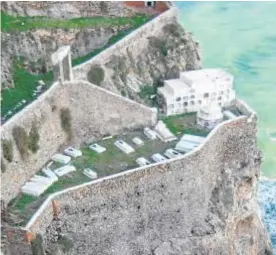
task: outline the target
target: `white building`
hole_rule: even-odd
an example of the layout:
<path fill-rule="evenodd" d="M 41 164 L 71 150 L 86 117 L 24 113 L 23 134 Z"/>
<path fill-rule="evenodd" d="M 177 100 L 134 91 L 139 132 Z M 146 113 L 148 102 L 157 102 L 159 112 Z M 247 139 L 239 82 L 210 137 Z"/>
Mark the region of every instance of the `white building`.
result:
<path fill-rule="evenodd" d="M 202 70 L 189 71 L 180 73 L 180 78 L 178 79 L 165 80 L 163 87 L 158 88 L 158 94 L 164 98 L 165 104 L 164 108 L 167 116 L 189 112 L 196 112 L 204 105 L 211 101 L 216 102 L 220 107 L 228 106 L 235 97 L 235 93 L 233 89 L 233 76 L 221 69 L 200 69 Z"/>

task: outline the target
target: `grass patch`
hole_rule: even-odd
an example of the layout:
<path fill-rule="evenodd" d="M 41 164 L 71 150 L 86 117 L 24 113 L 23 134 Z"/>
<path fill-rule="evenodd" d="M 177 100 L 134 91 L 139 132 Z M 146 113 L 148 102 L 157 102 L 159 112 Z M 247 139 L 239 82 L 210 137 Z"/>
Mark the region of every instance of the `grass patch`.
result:
<path fill-rule="evenodd" d="M 3 139 L 2 142 L 2 149 L 4 158 L 9 162 L 12 162 L 13 158 L 13 150 L 12 141 L 5 139 Z"/>
<path fill-rule="evenodd" d="M 187 113 L 185 114 L 181 114 L 162 118 L 163 121 L 167 126 L 173 134 L 177 135 L 181 133 L 204 136 L 208 135 L 209 131 L 205 129 L 199 128 L 196 124 L 196 113 Z"/>
<path fill-rule="evenodd" d="M 22 61 L 14 61 L 13 74 L 14 88 L 4 89 L 1 95 L 2 96 L 1 107 L 1 116 L 5 116 L 9 111 L 13 112 L 8 116 L 10 117 L 23 108 L 29 103 L 33 101 L 37 97 L 33 97 L 33 91 L 35 90 L 39 80 L 43 80 L 48 88 L 53 80 L 53 75 L 52 71 L 48 72 L 49 73 L 41 74 L 37 75 L 29 73 L 23 66 Z M 19 106 L 18 104 L 23 100 L 27 101 Z M 14 106 L 18 105 L 18 107 Z"/>
<path fill-rule="evenodd" d="M 36 197 L 24 194 L 21 194 L 19 195 L 10 201 L 8 205 L 9 206 L 13 207 L 15 209 L 20 210 L 24 210 L 27 205 L 33 202 L 37 199 Z"/>
<path fill-rule="evenodd" d="M 96 28 L 103 28 L 113 26 L 117 26 L 130 24 L 132 26 L 136 25 L 147 18 L 145 15 L 139 15 L 132 17 L 100 17 L 85 17 L 69 19 L 55 19 L 42 16 L 24 17 L 26 16 L 12 16 L 2 11 L 1 12 L 1 28 L 2 32 L 9 32 L 28 31 L 34 29 L 51 29 L 55 28 L 66 29 Z"/>
<path fill-rule="evenodd" d="M 29 153 L 28 150 L 28 136 L 24 128 L 23 128 L 19 126 L 15 126 L 12 130 L 12 134 L 16 144 L 19 152 L 23 160 L 26 159 Z"/>

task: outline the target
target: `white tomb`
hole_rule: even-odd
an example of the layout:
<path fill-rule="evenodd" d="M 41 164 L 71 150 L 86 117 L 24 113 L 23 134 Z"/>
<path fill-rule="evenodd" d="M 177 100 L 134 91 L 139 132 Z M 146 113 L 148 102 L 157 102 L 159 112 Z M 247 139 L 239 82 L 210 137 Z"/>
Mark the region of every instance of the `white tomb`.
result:
<path fill-rule="evenodd" d="M 177 137 L 172 134 L 170 130 L 167 128 L 166 124 L 162 121 L 158 121 L 158 122 L 155 127 L 155 132 L 156 132 L 158 137 L 164 142 L 168 142 L 173 141 L 177 139 Z"/>
<path fill-rule="evenodd" d="M 156 132 L 147 127 L 148 128 L 144 128 L 144 132 L 145 136 L 149 138 L 150 140 L 154 140 L 158 137 L 157 136 Z"/>
<path fill-rule="evenodd" d="M 169 159 L 178 157 L 182 155 L 182 154 L 173 149 L 167 149 L 164 154 L 165 156 L 169 158 Z"/>
<path fill-rule="evenodd" d="M 83 174 L 92 179 L 96 179 L 97 177 L 97 173 L 96 172 L 91 170 L 92 169 L 86 168 L 85 170 L 84 168 Z"/>
<path fill-rule="evenodd" d="M 70 165 L 65 165 L 67 166 L 64 166 L 54 170 L 55 174 L 59 176 L 62 176 L 74 171 L 76 171 L 76 168 L 74 166 Z"/>
<path fill-rule="evenodd" d="M 140 166 L 144 166 L 152 164 L 147 160 L 147 159 L 143 157 L 140 157 L 136 159 L 136 163 Z"/>
<path fill-rule="evenodd" d="M 46 177 L 37 175 L 34 175 L 30 180 L 21 187 L 21 192 L 30 195 L 35 196 L 39 196 L 43 193 L 52 185 L 55 180 L 51 178 Z"/>
<path fill-rule="evenodd" d="M 178 151 L 186 153 L 194 149 L 200 145 L 200 144 L 204 142 L 206 138 L 204 137 L 192 135 L 186 134 L 184 135 L 183 135 L 178 143 L 176 144 L 175 149 Z"/>
<path fill-rule="evenodd" d="M 60 154 L 55 154 L 51 159 L 56 162 L 63 164 L 68 164 L 71 160 L 72 159 L 68 156 Z"/>
<path fill-rule="evenodd" d="M 138 137 L 134 137 L 132 140 L 133 143 L 139 146 L 145 145 L 144 144 L 144 142 Z"/>
<path fill-rule="evenodd" d="M 151 158 L 154 162 L 160 162 L 168 160 L 167 159 L 159 153 L 156 153 L 152 155 Z"/>
<path fill-rule="evenodd" d="M 79 150 L 72 147 L 70 147 L 64 150 L 64 154 L 74 158 L 82 156 L 82 152 Z"/>
<path fill-rule="evenodd" d="M 228 110 L 227 110 L 223 112 L 223 115 L 227 117 L 229 119 L 233 119 L 238 117 L 230 111 Z"/>
<path fill-rule="evenodd" d="M 95 143 L 95 144 L 90 145 L 89 148 L 94 151 L 100 154 L 101 153 L 102 153 L 106 151 L 106 148 L 99 145 Z"/>
<path fill-rule="evenodd" d="M 132 147 L 122 140 L 119 140 L 115 142 L 114 145 L 127 154 L 131 153 L 135 151 Z"/>
<path fill-rule="evenodd" d="M 197 124 L 202 127 L 209 129 L 212 129 L 222 121 L 223 117 L 222 110 L 221 112 L 221 107 L 215 102 L 210 102 L 207 104 L 202 106 L 197 113 Z"/>
<path fill-rule="evenodd" d="M 58 178 L 54 172 L 48 168 L 43 168 L 42 171 L 46 176 L 54 181 L 54 182 L 58 180 Z"/>

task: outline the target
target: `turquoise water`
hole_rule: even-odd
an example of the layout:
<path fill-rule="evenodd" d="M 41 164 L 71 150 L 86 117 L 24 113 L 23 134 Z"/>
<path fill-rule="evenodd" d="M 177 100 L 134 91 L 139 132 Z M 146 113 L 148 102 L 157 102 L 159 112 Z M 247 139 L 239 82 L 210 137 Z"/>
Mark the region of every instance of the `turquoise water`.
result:
<path fill-rule="evenodd" d="M 276 177 L 276 141 L 273 142 L 269 134 L 276 132 L 276 2 L 175 2 L 179 10 L 179 16 L 182 26 L 194 34 L 195 39 L 199 41 L 203 60 L 203 67 L 220 67 L 225 68 L 235 76 L 235 88 L 239 97 L 244 100 L 257 112 L 259 117 L 258 132 L 258 136 L 259 146 L 263 152 L 264 156 L 264 161 L 262 165 L 262 174 L 267 177 Z"/>

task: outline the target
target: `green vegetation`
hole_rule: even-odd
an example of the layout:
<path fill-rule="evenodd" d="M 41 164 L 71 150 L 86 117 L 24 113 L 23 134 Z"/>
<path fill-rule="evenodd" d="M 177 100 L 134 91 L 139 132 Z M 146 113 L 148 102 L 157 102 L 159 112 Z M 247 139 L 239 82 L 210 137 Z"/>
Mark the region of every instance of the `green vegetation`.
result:
<path fill-rule="evenodd" d="M 173 134 L 177 135 L 180 133 L 190 134 L 204 136 L 208 135 L 209 131 L 205 129 L 198 128 L 196 125 L 196 113 L 187 113 L 185 114 L 175 115 L 173 116 L 165 117 L 162 119 L 167 126 Z"/>
<path fill-rule="evenodd" d="M 38 151 L 39 147 L 38 143 L 39 141 L 39 137 L 40 139 L 37 126 L 33 124 L 33 125 L 30 131 L 28 139 L 28 146 L 29 150 L 33 152 L 34 153 L 36 153 Z"/>
<path fill-rule="evenodd" d="M 96 85 L 100 86 L 102 83 L 104 79 L 105 73 L 104 74 L 104 70 L 101 66 L 97 65 L 93 65 L 87 75 L 87 77 L 88 81 Z"/>
<path fill-rule="evenodd" d="M 69 108 L 62 108 L 60 111 L 61 126 L 65 132 L 66 132 L 68 136 L 68 140 L 71 140 L 72 136 L 72 128 L 71 123 L 72 119 L 71 115 L 70 110 Z"/>
<path fill-rule="evenodd" d="M 60 237 L 57 242 L 58 242 L 59 245 L 64 253 L 69 252 L 73 247 L 73 241 L 68 237 L 64 235 Z"/>
<path fill-rule="evenodd" d="M 119 17 L 115 18 L 95 17 L 82 18 L 66 20 L 55 20 L 42 17 L 16 17 L 8 15 L 2 12 L 1 19 L 1 28 L 2 32 L 17 31 L 26 31 L 30 29 L 47 28 L 73 28 L 96 27 L 105 27 L 128 24 L 130 26 L 128 30 L 120 31 L 115 35 L 111 37 L 106 45 L 101 48 L 95 50 L 84 56 L 72 60 L 72 65 L 75 66 L 88 60 L 95 56 L 121 39 L 135 29 L 147 22 L 151 18 L 145 15 L 138 15 L 131 17 Z M 14 88 L 6 89 L 2 91 L 1 111 L 1 115 L 4 116 L 10 111 L 9 116 L 10 117 L 23 108 L 28 103 L 32 102 L 36 97 L 32 96 L 39 80 L 43 80 L 46 84 L 47 88 L 49 88 L 53 81 L 53 71 L 43 74 L 31 74 L 26 70 L 21 61 L 18 60 L 14 61 L 13 76 Z M 15 106 L 23 100 L 27 102 L 14 109 Z M 22 26 L 22 21 L 25 24 Z"/>
<path fill-rule="evenodd" d="M 9 162 L 12 162 L 13 158 L 13 148 L 12 141 L 5 139 L 3 139 L 2 142 L 2 149 L 4 158 Z"/>
<path fill-rule="evenodd" d="M 19 126 L 15 126 L 12 131 L 12 134 L 16 144 L 19 152 L 23 160 L 25 160 L 27 157 L 29 152 L 28 151 L 28 136 L 24 128 L 23 128 Z"/>
<path fill-rule="evenodd" d="M 35 99 L 33 96 L 33 92 L 38 84 L 38 80 L 43 80 L 48 88 L 53 80 L 53 75 L 52 71 L 44 74 L 35 75 L 30 73 L 25 69 L 21 60 L 14 61 L 13 76 L 14 86 L 13 88 L 5 89 L 2 92 L 1 97 L 2 95 L 1 108 L 1 116 L 5 116 L 11 109 L 13 111 L 12 114 L 13 115 L 18 111 L 22 109 L 27 103 L 29 103 Z M 26 103 L 22 105 L 15 110 L 14 109 L 15 106 L 23 100 L 26 100 Z"/>
<path fill-rule="evenodd" d="M 151 46 L 155 48 L 159 51 L 160 51 L 163 56 L 167 56 L 167 51 L 168 51 L 165 40 L 158 38 L 154 36 L 152 36 L 151 38 L 150 36 L 150 40 L 149 42 Z"/>
<path fill-rule="evenodd" d="M 8 206 L 12 206 L 14 209 L 19 210 L 24 210 L 26 206 L 27 205 L 32 202 L 36 200 L 38 198 L 29 195 L 23 194 L 21 194 L 11 200 L 8 205 Z"/>
<path fill-rule="evenodd" d="M 142 99 L 149 99 L 150 96 L 156 94 L 157 92 L 157 88 L 154 86 L 144 85 L 146 86 L 142 86 L 139 93 L 139 97 Z"/>
<path fill-rule="evenodd" d="M 32 255 L 45 255 L 45 254 L 43 246 L 43 239 L 41 235 L 42 234 L 37 234 L 35 239 L 31 241 L 31 245 Z"/>
<path fill-rule="evenodd" d="M 113 26 L 125 25 L 136 26 L 140 24 L 145 22 L 148 18 L 144 15 L 139 15 L 132 17 L 115 17 L 111 18 L 101 17 L 86 17 L 70 19 L 54 19 L 46 17 L 40 16 L 28 17 L 16 16 L 12 16 L 2 11 L 1 14 L 1 31 L 4 32 L 27 31 L 34 29 L 50 29 L 54 28 L 67 29 L 95 28 L 103 28 Z"/>

